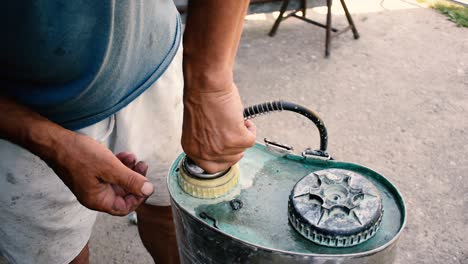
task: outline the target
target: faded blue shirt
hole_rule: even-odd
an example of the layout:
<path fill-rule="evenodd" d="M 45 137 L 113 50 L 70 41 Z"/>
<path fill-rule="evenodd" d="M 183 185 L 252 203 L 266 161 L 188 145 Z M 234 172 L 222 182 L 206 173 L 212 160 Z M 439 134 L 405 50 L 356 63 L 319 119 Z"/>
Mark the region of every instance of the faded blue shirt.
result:
<path fill-rule="evenodd" d="M 5 1 L 2 5 L 0 20 L 2 38 L 0 42 L 0 88 L 2 93 L 33 109 L 53 121 L 69 129 L 78 129 L 95 123 L 113 114 L 128 104 L 158 79 L 173 59 L 181 40 L 181 24 L 179 15 L 172 0 L 22 0 L 20 1 Z"/>

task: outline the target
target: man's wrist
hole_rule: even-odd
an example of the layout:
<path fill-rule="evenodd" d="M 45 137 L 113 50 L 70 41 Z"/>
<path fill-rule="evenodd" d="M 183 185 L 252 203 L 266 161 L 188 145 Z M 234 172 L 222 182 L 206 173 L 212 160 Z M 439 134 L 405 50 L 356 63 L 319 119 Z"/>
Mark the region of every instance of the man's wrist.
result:
<path fill-rule="evenodd" d="M 191 67 L 185 64 L 184 67 L 184 100 L 191 98 L 198 99 L 199 96 L 216 95 L 221 95 L 231 93 L 233 88 L 233 77 L 232 70 L 228 69 L 216 69 L 206 70 L 194 67 Z"/>
<path fill-rule="evenodd" d="M 24 128 L 22 140 L 22 145 L 45 161 L 50 165 L 55 164 L 58 160 L 62 159 L 64 149 L 71 146 L 74 139 L 74 132 L 61 127 L 47 120 L 33 120 L 29 126 Z"/>

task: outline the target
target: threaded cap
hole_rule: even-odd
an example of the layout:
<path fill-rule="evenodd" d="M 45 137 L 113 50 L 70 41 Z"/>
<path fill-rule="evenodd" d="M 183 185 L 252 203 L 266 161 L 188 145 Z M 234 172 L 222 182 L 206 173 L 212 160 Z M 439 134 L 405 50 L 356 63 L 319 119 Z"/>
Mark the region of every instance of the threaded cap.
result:
<path fill-rule="evenodd" d="M 331 247 L 347 247 L 360 244 L 374 236 L 380 226 L 383 214 L 382 200 L 380 192 L 373 183 L 360 174 L 351 171 L 339 169 L 328 169 L 311 173 L 298 181 L 290 194 L 288 208 L 289 220 L 294 229 L 307 239 L 318 244 Z"/>

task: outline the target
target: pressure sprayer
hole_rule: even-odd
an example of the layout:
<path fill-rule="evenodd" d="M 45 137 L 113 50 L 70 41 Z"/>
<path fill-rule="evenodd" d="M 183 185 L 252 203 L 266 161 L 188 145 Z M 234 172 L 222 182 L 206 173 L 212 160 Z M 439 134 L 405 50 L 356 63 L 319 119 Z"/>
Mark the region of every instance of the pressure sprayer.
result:
<path fill-rule="evenodd" d="M 291 147 L 267 140 L 262 144 L 258 143 L 246 151 L 243 158 L 228 170 L 213 174 L 206 173 L 183 153 L 176 159 L 169 174 L 168 181 L 180 254 L 182 263 L 224 264 L 233 263 L 393 263 L 396 253 L 396 242 L 405 225 L 405 205 L 400 193 L 384 176 L 364 166 L 334 160 L 327 152 L 327 130 L 321 119 L 312 111 L 304 107 L 290 102 L 278 101 L 251 106 L 244 110 L 245 119 L 276 111 L 291 111 L 305 116 L 315 124 L 320 133 L 320 146 L 318 150 L 306 149 L 300 154 L 294 154 Z"/>

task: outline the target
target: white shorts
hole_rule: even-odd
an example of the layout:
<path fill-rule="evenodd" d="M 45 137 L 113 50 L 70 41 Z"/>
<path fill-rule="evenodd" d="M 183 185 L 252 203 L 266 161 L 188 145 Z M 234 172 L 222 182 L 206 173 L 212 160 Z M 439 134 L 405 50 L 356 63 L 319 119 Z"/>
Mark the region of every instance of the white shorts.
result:
<path fill-rule="evenodd" d="M 24 149 L 5 140 L 0 140 L 0 176 L 0 208 L 0 251 L 10 263 L 68 263 L 76 257 L 89 240 L 97 212 L 89 210 L 81 205 L 65 185 L 41 159 Z M 182 60 L 182 48 L 179 48 L 177 55 L 163 75 L 146 91 L 126 107 L 111 117 L 96 124 L 77 131 L 92 137 L 108 147 L 115 153 L 126 151 L 134 152 L 139 160 L 147 161 L 149 168 L 147 176 L 155 187 L 155 192 L 146 202 L 150 204 L 164 206 L 170 205 L 166 181 L 170 165 L 181 151 L 180 143 L 183 109 L 182 99 L 183 91 Z"/>

